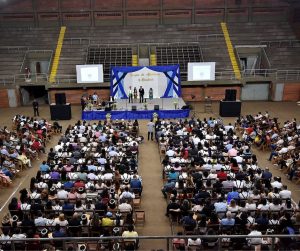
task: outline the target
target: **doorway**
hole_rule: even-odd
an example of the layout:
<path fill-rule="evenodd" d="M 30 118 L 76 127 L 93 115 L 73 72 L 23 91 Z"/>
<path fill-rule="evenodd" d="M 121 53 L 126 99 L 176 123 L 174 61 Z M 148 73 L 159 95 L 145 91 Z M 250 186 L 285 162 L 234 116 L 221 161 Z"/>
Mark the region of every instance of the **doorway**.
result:
<path fill-rule="evenodd" d="M 22 105 L 26 106 L 27 105 L 31 105 L 31 104 L 35 98 L 39 103 L 40 105 L 44 104 L 48 104 L 48 91 L 46 90 L 44 85 L 39 85 L 41 86 L 22 86 L 20 87 L 20 91 L 21 101 Z"/>

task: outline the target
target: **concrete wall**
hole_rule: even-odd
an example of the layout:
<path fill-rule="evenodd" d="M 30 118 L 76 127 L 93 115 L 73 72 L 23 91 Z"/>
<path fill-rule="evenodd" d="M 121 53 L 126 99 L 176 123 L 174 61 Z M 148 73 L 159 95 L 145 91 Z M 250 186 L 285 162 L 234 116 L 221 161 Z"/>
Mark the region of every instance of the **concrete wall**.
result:
<path fill-rule="evenodd" d="M 269 21 L 281 21 L 288 20 L 289 10 L 288 4 L 279 0 L 242 0 L 238 1 L 234 0 L 111 0 L 109 1 L 97 0 L 25 0 L 19 1 L 15 0 L 0 4 L 0 22 L 1 26 L 56 26 L 63 25 L 76 26 L 139 25 L 174 24 L 183 24 L 204 23 L 225 21 L 230 22 Z"/>
<path fill-rule="evenodd" d="M 20 96 L 19 89 L 17 88 L 11 88 L 7 89 L 0 89 L 0 108 L 4 108 L 20 106 Z M 9 98 L 13 99 L 10 102 Z"/>
<path fill-rule="evenodd" d="M 286 83 L 284 86 L 283 92 L 283 96 L 282 100 L 285 101 L 300 101 L 300 82 L 298 83 Z"/>
<path fill-rule="evenodd" d="M 225 90 L 228 89 L 236 89 L 237 91 L 237 99 L 240 99 L 241 87 L 239 86 L 206 86 L 208 87 L 200 86 L 196 86 L 192 87 L 188 86 L 182 86 L 182 96 L 185 101 L 204 101 L 205 97 L 210 96 L 212 100 L 217 100 L 215 101 L 221 100 L 225 98 Z M 196 96 L 193 100 L 192 96 Z"/>
<path fill-rule="evenodd" d="M 76 104 L 80 104 L 80 100 L 82 95 L 85 94 L 91 95 L 95 92 L 97 93 L 100 98 L 100 99 L 109 100 L 110 92 L 110 90 L 108 89 L 85 89 L 87 90 L 81 89 L 54 89 L 48 91 L 49 95 L 49 103 L 55 103 L 55 93 L 65 93 L 66 95 L 66 101 L 67 103 Z"/>

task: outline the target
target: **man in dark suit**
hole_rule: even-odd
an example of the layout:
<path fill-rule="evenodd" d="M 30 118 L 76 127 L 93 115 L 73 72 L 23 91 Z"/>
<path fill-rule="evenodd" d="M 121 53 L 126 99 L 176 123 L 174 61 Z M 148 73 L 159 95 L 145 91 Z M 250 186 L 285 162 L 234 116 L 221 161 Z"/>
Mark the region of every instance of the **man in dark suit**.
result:
<path fill-rule="evenodd" d="M 34 112 L 34 116 L 39 116 L 39 104 L 35 98 L 32 104 Z"/>
<path fill-rule="evenodd" d="M 139 89 L 140 103 L 143 103 L 144 101 L 144 94 L 145 92 L 143 87 L 141 85 Z"/>

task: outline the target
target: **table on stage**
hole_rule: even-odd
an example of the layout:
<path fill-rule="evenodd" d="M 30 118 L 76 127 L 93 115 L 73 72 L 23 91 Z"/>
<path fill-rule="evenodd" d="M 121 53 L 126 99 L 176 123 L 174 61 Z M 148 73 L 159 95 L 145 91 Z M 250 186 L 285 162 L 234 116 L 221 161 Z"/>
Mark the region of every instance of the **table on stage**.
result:
<path fill-rule="evenodd" d="M 239 117 L 241 113 L 241 106 L 242 102 L 240 100 L 234 101 L 225 101 L 221 100 L 220 102 L 219 113 L 221 117 Z"/>
<path fill-rule="evenodd" d="M 51 121 L 52 120 L 70 120 L 72 116 L 71 111 L 71 105 L 70 103 L 64 104 L 58 104 L 52 103 L 50 106 Z"/>

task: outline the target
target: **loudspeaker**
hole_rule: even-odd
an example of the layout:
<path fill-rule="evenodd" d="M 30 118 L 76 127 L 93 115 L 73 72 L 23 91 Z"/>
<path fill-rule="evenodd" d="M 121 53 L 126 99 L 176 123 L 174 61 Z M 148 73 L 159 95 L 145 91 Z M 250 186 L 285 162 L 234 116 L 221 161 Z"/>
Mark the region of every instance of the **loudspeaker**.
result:
<path fill-rule="evenodd" d="M 132 111 L 137 111 L 137 106 L 136 105 L 132 105 Z"/>
<path fill-rule="evenodd" d="M 236 93 L 237 93 L 236 89 L 226 89 L 225 92 L 225 101 L 236 101 Z"/>
<path fill-rule="evenodd" d="M 55 103 L 58 104 L 66 104 L 66 97 L 65 93 L 55 93 Z"/>
<path fill-rule="evenodd" d="M 154 110 L 159 110 L 159 105 L 154 105 Z"/>
<path fill-rule="evenodd" d="M 183 105 L 181 109 L 183 110 L 184 109 L 189 109 L 189 105 L 184 105 L 184 107 Z"/>
<path fill-rule="evenodd" d="M 105 107 L 105 111 L 111 111 L 111 107 Z"/>

